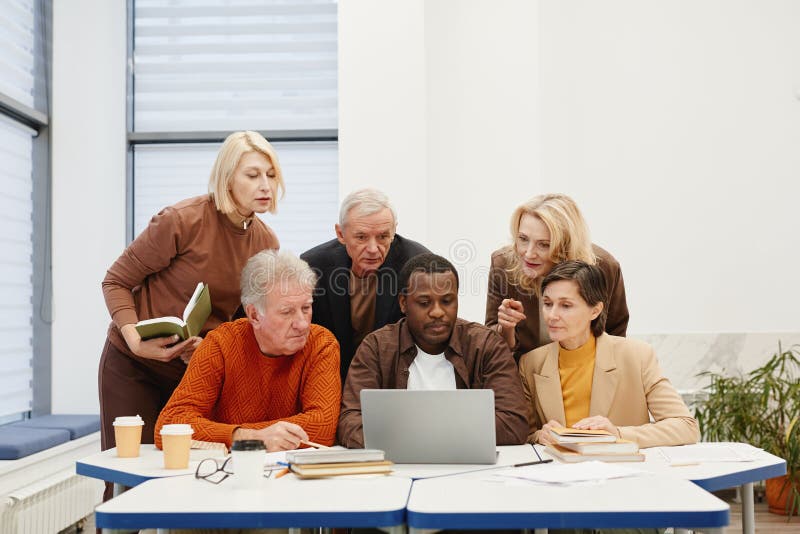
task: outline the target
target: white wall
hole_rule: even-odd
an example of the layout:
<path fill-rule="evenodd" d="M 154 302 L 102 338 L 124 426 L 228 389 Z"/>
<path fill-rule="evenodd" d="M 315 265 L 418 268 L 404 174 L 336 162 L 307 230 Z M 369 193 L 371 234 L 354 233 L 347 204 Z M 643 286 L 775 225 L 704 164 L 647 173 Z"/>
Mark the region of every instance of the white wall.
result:
<path fill-rule="evenodd" d="M 124 0 L 74 0 L 53 3 L 53 69 L 52 150 L 53 200 L 52 215 L 53 240 L 52 407 L 54 413 L 98 413 L 97 384 L 98 363 L 109 319 L 102 297 L 100 283 L 109 267 L 125 246 L 125 74 L 126 58 L 126 4 Z"/>
<path fill-rule="evenodd" d="M 800 258 L 794 205 L 800 191 L 800 101 L 800 4 L 788 0 L 732 3 L 719 0 L 660 2 L 622 1 L 428 0 L 421 14 L 415 3 L 404 15 L 423 18 L 425 28 L 426 126 L 416 133 L 426 137 L 426 149 L 413 159 L 427 158 L 427 188 L 397 191 L 397 183 L 378 172 L 388 164 L 377 159 L 362 164 L 372 166 L 373 185 L 391 192 L 399 206 L 401 221 L 408 213 L 427 219 L 426 245 L 446 255 L 455 241 L 466 238 L 473 242 L 477 260 L 470 269 L 487 268 L 488 251 L 506 242 L 508 217 L 515 204 L 541 192 L 560 191 L 572 195 L 583 209 L 597 242 L 612 251 L 622 263 L 629 299 L 632 333 L 799 331 L 800 286 L 792 273 Z M 367 78 L 389 105 L 405 100 L 405 90 L 388 79 L 375 79 L 369 66 L 351 52 L 372 44 L 351 41 L 339 51 L 344 70 L 340 98 L 340 123 L 353 125 L 363 111 L 348 90 Z M 396 134 L 389 126 L 376 135 L 351 130 L 339 149 L 343 181 L 351 173 L 353 161 L 385 146 L 402 145 L 409 133 L 407 128 Z M 394 20 L 373 15 L 370 1 L 341 0 L 341 28 L 367 24 L 375 35 L 387 35 Z M 485 295 L 467 287 L 461 301 L 461 316 L 482 321 Z M 409 42 L 380 43 L 386 65 L 403 58 Z M 405 2 L 379 1 L 396 12 Z"/>
<path fill-rule="evenodd" d="M 506 242 L 508 217 L 516 203 L 543 191 L 563 191 L 574 196 L 585 211 L 596 241 L 609 249 L 623 262 L 634 333 L 800 331 L 800 287 L 793 274 L 800 259 L 794 199 L 800 197 L 800 32 L 800 5 L 790 0 L 733 3 L 716 0 L 662 2 L 565 0 L 341 0 L 339 4 L 340 118 L 340 195 L 369 184 L 385 190 L 398 207 L 401 232 L 456 260 L 465 277 L 461 316 L 482 321 L 485 297 L 482 282 L 490 251 Z M 125 244 L 125 0 L 54 2 L 53 143 L 53 411 L 97 412 L 97 365 L 108 322 L 99 283 Z"/>

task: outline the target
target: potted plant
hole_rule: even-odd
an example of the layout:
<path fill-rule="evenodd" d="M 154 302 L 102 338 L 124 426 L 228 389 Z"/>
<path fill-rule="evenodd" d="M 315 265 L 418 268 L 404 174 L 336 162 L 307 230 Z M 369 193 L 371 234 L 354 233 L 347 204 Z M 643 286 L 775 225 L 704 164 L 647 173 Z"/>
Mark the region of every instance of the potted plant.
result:
<path fill-rule="evenodd" d="M 800 352 L 796 346 L 784 351 L 779 343 L 777 352 L 762 366 L 743 376 L 727 376 L 721 373 L 707 372 L 699 374 L 710 379 L 706 397 L 695 402 L 695 415 L 705 441 L 728 441 L 748 443 L 786 460 L 787 476 L 768 480 L 766 490 L 770 512 L 797 515 L 800 510 L 800 405 Z"/>

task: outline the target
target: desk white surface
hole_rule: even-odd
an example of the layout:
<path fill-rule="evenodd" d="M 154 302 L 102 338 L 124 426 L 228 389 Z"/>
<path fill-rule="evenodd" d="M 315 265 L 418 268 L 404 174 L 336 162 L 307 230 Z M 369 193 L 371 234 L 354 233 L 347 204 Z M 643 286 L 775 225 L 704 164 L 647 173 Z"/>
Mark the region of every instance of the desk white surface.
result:
<path fill-rule="evenodd" d="M 729 508 L 727 504 L 689 481 L 649 475 L 611 480 L 601 484 L 577 485 L 562 487 L 529 483 L 509 483 L 502 479 L 492 480 L 491 471 L 415 481 L 407 507 L 407 524 L 411 529 L 542 528 L 625 528 L 646 527 L 721 528 L 729 523 Z"/>
<path fill-rule="evenodd" d="M 703 462 L 693 465 L 671 466 L 656 448 L 640 450 L 646 457 L 645 463 L 631 464 L 654 474 L 689 480 L 708 491 L 716 491 L 722 489 L 730 488 L 786 474 L 786 461 L 765 451 L 759 451 L 753 461 L 737 462 Z"/>
<path fill-rule="evenodd" d="M 531 445 L 527 445 L 503 446 L 498 446 L 498 459 L 496 464 L 395 464 L 392 475 L 418 479 L 445 476 L 478 471 L 492 470 L 516 464 L 538 460 Z M 544 449 L 540 448 L 540 453 Z"/>
<path fill-rule="evenodd" d="M 117 458 L 115 448 L 79 460 L 76 464 L 76 473 L 130 487 L 134 486 L 155 478 L 193 474 L 200 460 L 209 457 L 222 455 L 220 451 L 191 450 L 189 468 L 184 470 L 168 470 L 163 468 L 163 453 L 152 445 L 142 445 L 139 458 Z M 498 462 L 492 465 L 486 464 L 395 464 L 392 475 L 415 479 L 450 475 L 474 471 L 491 469 L 536 460 L 535 453 L 530 445 L 498 446 Z"/>
<path fill-rule="evenodd" d="M 231 486 L 232 479 L 226 479 L 219 485 L 197 479 L 193 475 L 155 479 L 145 482 L 96 508 L 97 527 L 118 529 L 155 528 L 240 528 L 349 527 L 392 527 L 404 524 L 405 508 L 412 482 L 409 478 L 380 476 L 343 477 L 315 480 L 301 480 L 289 475 L 279 479 L 264 479 L 260 488 L 255 490 L 241 490 Z"/>
<path fill-rule="evenodd" d="M 76 462 L 76 473 L 82 475 L 130 487 L 134 486 L 155 478 L 169 477 L 194 474 L 198 464 L 201 460 L 210 457 L 220 457 L 224 455 L 221 451 L 213 450 L 191 450 L 188 469 L 165 469 L 163 465 L 163 452 L 151 444 L 143 444 L 140 448 L 140 456 L 135 458 L 121 458 L 117 457 L 116 449 L 110 449 L 82 459 Z"/>

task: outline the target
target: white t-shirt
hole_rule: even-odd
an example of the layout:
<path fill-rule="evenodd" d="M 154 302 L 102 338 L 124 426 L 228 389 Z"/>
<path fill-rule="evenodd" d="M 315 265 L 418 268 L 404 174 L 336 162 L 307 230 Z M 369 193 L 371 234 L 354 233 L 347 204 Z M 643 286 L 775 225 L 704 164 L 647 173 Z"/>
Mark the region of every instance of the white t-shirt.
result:
<path fill-rule="evenodd" d="M 452 364 L 445 358 L 444 353 L 436 355 L 431 355 L 423 351 L 417 346 L 417 355 L 409 368 L 409 376 L 407 386 L 407 390 L 456 390 L 455 372 Z"/>

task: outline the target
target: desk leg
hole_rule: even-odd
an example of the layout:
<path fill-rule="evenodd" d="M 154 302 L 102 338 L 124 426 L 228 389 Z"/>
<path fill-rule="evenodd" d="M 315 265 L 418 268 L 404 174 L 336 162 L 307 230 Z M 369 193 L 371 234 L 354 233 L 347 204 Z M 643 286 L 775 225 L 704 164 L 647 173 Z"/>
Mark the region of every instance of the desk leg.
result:
<path fill-rule="evenodd" d="M 123 485 L 118 483 L 114 483 L 113 486 L 113 494 L 112 492 L 113 497 L 116 497 L 120 495 L 129 488 Z"/>
<path fill-rule="evenodd" d="M 755 534 L 755 523 L 754 500 L 754 486 L 752 482 L 741 485 L 741 491 L 740 489 L 742 504 L 742 529 L 744 534 Z"/>

